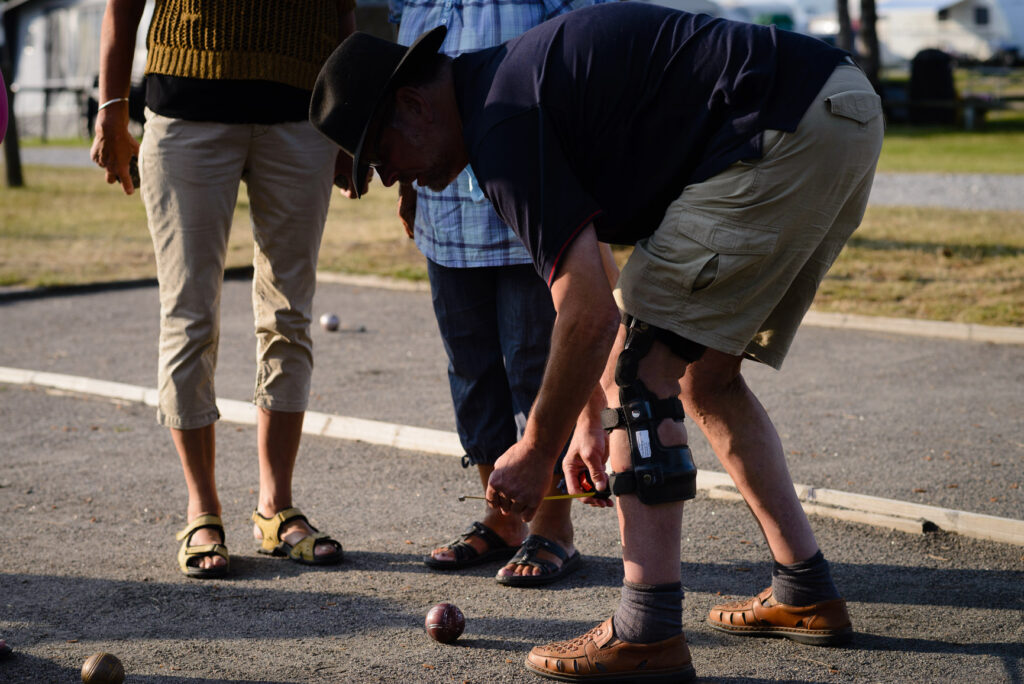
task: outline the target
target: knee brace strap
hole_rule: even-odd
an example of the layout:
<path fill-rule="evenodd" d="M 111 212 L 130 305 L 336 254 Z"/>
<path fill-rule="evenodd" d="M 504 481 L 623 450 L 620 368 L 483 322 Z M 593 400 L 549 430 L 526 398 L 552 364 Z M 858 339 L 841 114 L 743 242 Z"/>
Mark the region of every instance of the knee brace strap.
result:
<path fill-rule="evenodd" d="M 685 420 L 685 413 L 681 403 L 676 396 L 664 399 L 655 399 L 650 402 L 652 417 L 657 421 L 668 418 L 675 420 Z M 610 408 L 602 410 L 601 416 L 602 426 L 607 432 L 619 428 L 624 428 L 628 426 L 628 420 L 623 408 Z"/>
<path fill-rule="evenodd" d="M 665 447 L 657 436 L 657 427 L 662 419 L 682 419 L 683 407 L 677 398 L 659 399 L 647 390 L 641 380 L 634 380 L 629 390 L 640 394 L 642 398 L 623 403 L 621 408 L 603 410 L 602 423 L 606 430 L 625 428 L 629 441 L 632 470 L 611 474 L 610 489 L 616 496 L 635 493 L 642 502 L 649 505 L 692 499 L 696 493 L 696 470 L 689 447 L 682 445 Z"/>

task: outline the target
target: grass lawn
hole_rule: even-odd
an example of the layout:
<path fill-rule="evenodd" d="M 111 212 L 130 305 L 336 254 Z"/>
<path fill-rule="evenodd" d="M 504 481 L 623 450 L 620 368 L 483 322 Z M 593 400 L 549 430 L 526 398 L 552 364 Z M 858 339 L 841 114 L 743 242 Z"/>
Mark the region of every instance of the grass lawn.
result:
<path fill-rule="evenodd" d="M 1024 212 L 979 212 L 921 208 L 870 207 L 861 226 L 843 251 L 818 292 L 814 305 L 817 310 L 997 325 L 1024 326 Z"/>
<path fill-rule="evenodd" d="M 813 307 L 819 311 L 922 319 L 1005 326 L 1024 326 L 1024 212 L 977 212 L 929 208 L 869 207 L 864 220 L 819 288 Z M 629 255 L 631 247 L 614 248 L 620 267 Z"/>
<path fill-rule="evenodd" d="M 862 225 L 823 284 L 814 306 L 817 310 L 1014 326 L 1024 326 L 1024 212 L 983 212 L 917 208 L 870 207 Z M 156 273 L 141 198 L 124 196 L 117 187 L 105 185 L 99 170 L 28 166 L 25 170 L 27 187 L 19 189 L 0 188 L 0 285 L 33 287 L 151 277 Z M 424 259 L 405 236 L 395 216 L 396 192 L 375 183 L 363 201 L 348 201 L 336 194 L 330 209 L 321 252 L 321 270 L 425 279 Z M 1001 135 L 989 139 L 983 134 L 931 134 L 913 131 L 898 141 L 907 145 L 906 160 L 943 145 L 950 146 L 949 160 L 958 160 L 951 170 L 991 170 L 994 165 L 1009 171 L 1024 164 L 1018 151 L 1024 148 L 1024 131 L 1015 151 L 1002 150 L 1011 138 Z M 253 247 L 247 219 L 248 203 L 242 188 L 229 247 L 228 266 L 250 265 Z M 967 163 L 972 158 L 988 158 L 988 165 Z M 629 249 L 618 249 L 619 259 L 625 259 Z M 967 143 L 977 135 L 981 143 Z M 890 135 L 887 146 L 897 139 Z"/>
<path fill-rule="evenodd" d="M 107 185 L 98 169 L 42 167 L 25 167 L 26 187 L 18 189 L 0 188 L 0 285 L 41 286 L 84 283 L 155 276 L 155 267 L 143 204 L 139 195 L 125 196 L 117 186 Z M 397 192 L 376 184 L 362 201 L 346 201 L 338 195 L 331 204 L 323 241 L 321 265 L 324 269 L 417 278 L 426 278 L 423 259 L 394 217 Z M 239 198 L 228 253 L 227 266 L 246 266 L 252 263 L 253 243 L 248 221 L 248 202 L 243 185 Z"/>
<path fill-rule="evenodd" d="M 887 129 L 879 166 L 880 171 L 905 172 L 987 173 L 1024 174 L 1024 100 L 1024 69 L 971 69 L 959 68 L 954 71 L 955 89 L 961 97 L 972 95 L 985 97 L 1008 98 L 1013 109 L 993 110 L 988 113 L 984 124 L 974 131 L 966 131 L 962 128 L 929 126 L 890 125 Z M 909 79 L 909 73 L 905 70 L 900 74 L 887 72 L 884 77 L 891 80 Z"/>
<path fill-rule="evenodd" d="M 1008 174 L 1024 174 L 1024 111 L 990 112 L 988 121 L 983 129 L 974 131 L 944 127 L 893 125 L 887 128 L 878 169 L 884 172 L 993 173 Z"/>

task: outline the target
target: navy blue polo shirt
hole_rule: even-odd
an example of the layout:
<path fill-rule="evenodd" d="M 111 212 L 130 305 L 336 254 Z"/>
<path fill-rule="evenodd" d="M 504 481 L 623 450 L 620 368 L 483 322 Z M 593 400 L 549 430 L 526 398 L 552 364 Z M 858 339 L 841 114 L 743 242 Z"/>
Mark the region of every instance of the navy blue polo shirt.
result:
<path fill-rule="evenodd" d="M 630 245 L 655 231 L 668 204 L 689 184 L 708 179 L 738 160 L 760 158 L 760 133 L 769 128 L 793 132 L 804 112 L 845 53 L 813 38 L 776 29 L 686 13 L 647 4 L 624 2 L 586 7 L 547 22 L 498 47 L 459 56 L 454 63 L 455 86 L 470 163 L 486 196 L 527 247 L 541 276 L 550 284 L 566 247 L 585 225 L 593 221 L 599 241 Z"/>

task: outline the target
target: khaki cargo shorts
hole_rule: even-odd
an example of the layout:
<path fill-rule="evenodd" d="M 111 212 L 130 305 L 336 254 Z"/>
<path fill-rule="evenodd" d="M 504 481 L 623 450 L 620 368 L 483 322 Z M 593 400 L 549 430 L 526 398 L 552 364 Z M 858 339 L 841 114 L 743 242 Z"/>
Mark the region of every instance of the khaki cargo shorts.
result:
<path fill-rule="evenodd" d="M 845 63 L 836 68 L 792 134 L 770 129 L 763 134 L 763 158 L 738 162 L 710 179 L 688 186 L 667 209 L 661 224 L 650 237 L 638 243 L 622 271 L 615 293 L 619 308 L 637 318 L 727 354 L 743 355 L 779 369 L 822 279 L 862 219 L 881 147 L 884 127 L 880 100 L 862 71 Z"/>

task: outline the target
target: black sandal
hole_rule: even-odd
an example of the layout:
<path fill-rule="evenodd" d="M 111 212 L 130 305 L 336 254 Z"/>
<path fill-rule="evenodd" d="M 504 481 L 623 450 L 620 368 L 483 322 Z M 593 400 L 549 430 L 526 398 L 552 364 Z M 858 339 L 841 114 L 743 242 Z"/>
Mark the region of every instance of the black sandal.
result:
<path fill-rule="evenodd" d="M 517 547 L 506 543 L 500 536 L 481 522 L 473 522 L 464 533 L 444 546 L 454 552 L 455 556 L 454 560 L 439 560 L 430 555 L 424 559 L 424 563 L 433 569 L 452 570 L 466 568 L 493 561 L 503 561 L 513 556 L 516 551 Z M 469 537 L 478 536 L 487 543 L 487 551 L 480 552 L 468 542 Z"/>
<path fill-rule="evenodd" d="M 570 557 L 562 547 L 548 539 L 539 535 L 531 534 L 524 541 L 516 555 L 511 558 L 508 564 L 521 564 L 539 568 L 544 572 L 538 575 L 497 575 L 496 580 L 499 584 L 516 587 L 530 587 L 548 584 L 559 580 L 576 571 L 581 563 L 581 556 L 577 550 Z M 551 561 L 536 558 L 539 550 L 546 550 L 558 557 L 561 562 L 560 566 Z"/>

